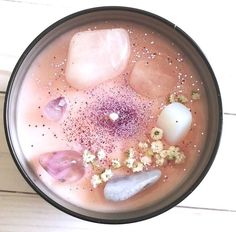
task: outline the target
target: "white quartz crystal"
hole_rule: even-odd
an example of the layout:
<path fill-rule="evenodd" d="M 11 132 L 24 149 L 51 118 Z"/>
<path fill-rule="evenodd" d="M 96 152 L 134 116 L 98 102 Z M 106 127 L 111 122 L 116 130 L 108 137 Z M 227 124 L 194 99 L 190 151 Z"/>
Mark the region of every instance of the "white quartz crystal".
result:
<path fill-rule="evenodd" d="M 177 144 L 186 136 L 189 131 L 191 127 L 192 119 L 192 115 L 189 109 L 184 105 L 180 103 L 176 102 L 174 102 L 165 107 L 162 111 L 159 117 L 157 122 L 157 126 L 161 128 L 163 131 L 164 137 L 167 142 L 172 145 L 176 145 Z"/>

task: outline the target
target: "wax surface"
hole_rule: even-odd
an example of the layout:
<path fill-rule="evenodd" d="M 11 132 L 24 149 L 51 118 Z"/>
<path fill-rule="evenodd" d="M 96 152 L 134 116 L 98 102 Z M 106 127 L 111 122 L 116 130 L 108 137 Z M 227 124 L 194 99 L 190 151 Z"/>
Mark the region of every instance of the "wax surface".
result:
<path fill-rule="evenodd" d="M 198 73 L 186 54 L 172 41 L 149 28 L 129 22 L 117 21 L 98 22 L 75 29 L 59 37 L 46 47 L 36 58 L 27 72 L 18 101 L 17 116 L 18 133 L 21 146 L 25 156 L 32 168 L 39 177 L 41 181 L 62 198 L 76 205 L 92 210 L 106 211 L 110 212 L 126 210 L 134 210 L 160 200 L 180 185 L 201 157 L 207 133 L 207 104 L 204 87 Z M 170 103 L 169 98 L 170 94 L 174 94 L 176 100 L 182 94 L 189 100 L 183 104 L 191 109 L 192 119 L 191 127 L 184 140 L 177 144 L 186 157 L 185 162 L 177 165 L 170 161 L 167 165 L 159 167 L 162 174 L 158 182 L 145 190 L 127 200 L 119 202 L 112 202 L 105 199 L 103 194 L 104 183 L 95 188 L 91 184 L 91 180 L 94 170 L 90 165 L 86 166 L 83 177 L 73 182 L 63 182 L 55 180 L 39 163 L 40 155 L 51 152 L 72 150 L 81 154 L 85 148 L 94 152 L 100 149 L 104 149 L 106 159 L 99 163 L 102 167 L 107 168 L 111 167 L 110 159 L 119 159 L 123 165 L 125 159 L 124 152 L 131 147 L 137 147 L 138 142 L 150 140 L 150 131 L 157 126 L 157 120 L 164 107 Z M 112 28 L 121 28 L 127 32 L 130 42 L 130 56 L 126 67 L 117 77 L 82 90 L 75 88 L 67 81 L 65 72 L 70 42 L 74 34 L 79 32 Z M 48 103 L 61 97 L 65 100 L 67 105 L 62 117 L 55 121 L 47 118 L 44 114 L 44 110 Z M 122 175 L 129 175 L 132 171 L 125 167 L 113 171 L 115 176 Z M 192 90 L 200 93 L 200 100 L 192 100 Z M 168 149 L 169 143 L 162 138 L 163 147 Z"/>

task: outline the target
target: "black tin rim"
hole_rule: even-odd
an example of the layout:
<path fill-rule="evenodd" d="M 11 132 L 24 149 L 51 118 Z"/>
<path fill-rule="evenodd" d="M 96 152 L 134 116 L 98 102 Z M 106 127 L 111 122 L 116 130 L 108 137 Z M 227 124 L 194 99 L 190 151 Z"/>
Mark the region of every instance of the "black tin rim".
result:
<path fill-rule="evenodd" d="M 161 214 L 177 205 L 189 195 L 200 183 L 206 175 L 210 168 L 216 156 L 220 141 L 222 131 L 223 117 L 222 103 L 221 96 L 218 84 L 214 73 L 206 57 L 194 40 L 181 29 L 177 26 L 169 21 L 159 16 L 149 12 L 139 9 L 127 7 L 119 6 L 105 6 L 103 7 L 97 7 L 84 10 L 74 13 L 63 18 L 51 25 L 38 35 L 25 50 L 19 59 L 11 75 L 7 88 L 5 97 L 4 108 L 4 126 L 7 143 L 12 157 L 17 167 L 21 174 L 29 185 L 45 200 L 52 205 L 58 209 L 68 214 L 77 218 L 92 222 L 98 223 L 111 224 L 120 224 L 131 223 L 149 219 L 156 216 Z M 7 111 L 9 98 L 11 94 L 12 86 L 16 77 L 19 68 L 26 57 L 33 47 L 49 32 L 61 24 L 75 17 L 89 13 L 100 11 L 109 11 L 112 10 L 118 10 L 132 12 L 140 14 L 145 15 L 158 20 L 173 28 L 192 44 L 205 63 L 212 77 L 217 94 L 218 105 L 219 109 L 219 118 L 218 131 L 214 148 L 210 158 L 205 168 L 201 174 L 192 186 L 183 194 L 173 202 L 161 209 L 151 213 L 141 216 L 128 219 L 119 219 L 115 220 L 111 219 L 101 219 L 87 216 L 77 213 L 66 208 L 56 202 L 50 198 L 43 192 L 37 187 L 27 174 L 19 161 L 13 145 L 9 131 L 9 127 L 7 117 Z"/>

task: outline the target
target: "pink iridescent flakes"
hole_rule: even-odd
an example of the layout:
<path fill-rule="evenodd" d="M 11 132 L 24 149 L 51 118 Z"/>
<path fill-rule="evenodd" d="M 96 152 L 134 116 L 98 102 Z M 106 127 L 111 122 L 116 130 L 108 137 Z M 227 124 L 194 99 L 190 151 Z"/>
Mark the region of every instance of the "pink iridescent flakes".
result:
<path fill-rule="evenodd" d="M 105 132 L 106 132 L 111 135 L 125 138 L 130 136 L 136 133 L 138 129 L 138 126 L 140 122 L 140 118 L 141 118 L 138 111 L 134 105 L 129 105 L 125 102 L 121 101 L 118 101 L 112 98 L 108 99 L 100 105 L 94 110 L 94 115 L 93 113 L 94 120 L 99 128 Z M 117 120 L 111 120 L 110 117 L 111 114 L 115 114 L 118 116 Z"/>

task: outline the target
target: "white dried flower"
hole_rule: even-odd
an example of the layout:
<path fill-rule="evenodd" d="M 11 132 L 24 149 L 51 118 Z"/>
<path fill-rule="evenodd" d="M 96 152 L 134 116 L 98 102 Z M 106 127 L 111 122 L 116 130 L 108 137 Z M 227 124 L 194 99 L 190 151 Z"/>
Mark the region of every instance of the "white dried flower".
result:
<path fill-rule="evenodd" d="M 183 152 L 179 152 L 177 156 L 176 154 L 175 161 L 176 162 L 174 163 L 179 164 L 183 163 L 186 157 L 185 156 Z"/>
<path fill-rule="evenodd" d="M 168 154 L 167 157 L 168 160 L 174 160 L 176 156 L 179 152 L 179 147 L 172 146 L 171 145 L 167 151 Z"/>
<path fill-rule="evenodd" d="M 113 159 L 112 162 L 112 167 L 116 169 L 121 167 L 120 161 L 117 159 Z"/>
<path fill-rule="evenodd" d="M 112 170 L 110 169 L 106 169 L 100 176 L 103 182 L 107 182 L 110 178 L 111 180 L 111 178 L 113 175 Z"/>
<path fill-rule="evenodd" d="M 183 104 L 187 103 L 188 101 L 188 99 L 183 95 L 178 95 L 177 97 L 177 101 Z"/>
<path fill-rule="evenodd" d="M 128 158 L 125 160 L 125 164 L 128 168 L 132 168 L 135 161 L 135 159 L 133 158 Z"/>
<path fill-rule="evenodd" d="M 135 154 L 135 152 L 133 148 L 129 148 L 127 152 L 128 159 L 129 158 L 134 158 Z"/>
<path fill-rule="evenodd" d="M 151 148 L 154 153 L 160 153 L 163 149 L 163 143 L 159 140 L 157 141 L 155 141 L 151 143 Z"/>
<path fill-rule="evenodd" d="M 168 155 L 168 150 L 162 150 L 159 155 L 161 156 L 159 157 L 166 158 Z"/>
<path fill-rule="evenodd" d="M 170 160 L 175 160 L 175 163 L 178 164 L 183 163 L 185 159 L 185 156 L 183 152 L 181 151 L 180 151 L 179 147 L 174 146 L 170 146 L 168 150 L 167 151 L 167 159 Z"/>
<path fill-rule="evenodd" d="M 94 188 L 95 188 L 102 183 L 102 181 L 100 177 L 101 176 L 94 174 L 96 175 L 93 175 L 91 179 L 91 183 L 93 187 Z"/>
<path fill-rule="evenodd" d="M 163 135 L 163 130 L 159 128 L 155 127 L 151 130 L 151 138 L 154 140 L 158 140 L 162 139 Z"/>
<path fill-rule="evenodd" d="M 144 165 L 146 166 L 151 165 L 152 161 L 152 158 L 149 156 L 145 156 L 147 155 L 143 156 L 140 158 L 140 160 L 143 164 Z"/>
<path fill-rule="evenodd" d="M 175 102 L 176 101 L 175 98 L 176 97 L 175 94 L 170 94 L 169 99 L 168 97 L 168 102 L 171 103 Z"/>
<path fill-rule="evenodd" d="M 179 102 L 183 104 L 187 103 L 188 101 L 187 97 L 183 95 L 171 94 L 170 95 L 168 99 L 168 102 L 171 103 L 175 102 Z"/>
<path fill-rule="evenodd" d="M 158 155 L 155 156 L 156 160 L 156 165 L 157 167 L 162 166 L 165 164 L 165 159 L 158 154 Z"/>
<path fill-rule="evenodd" d="M 143 171 L 144 166 L 143 163 L 139 162 L 135 162 L 133 165 L 132 171 L 134 172 L 138 172 Z"/>
<path fill-rule="evenodd" d="M 148 143 L 144 142 L 139 142 L 138 145 L 139 148 L 143 150 L 147 149 L 148 147 Z"/>
<path fill-rule="evenodd" d="M 106 155 L 105 151 L 101 149 L 97 152 L 98 159 L 101 161 L 101 160 L 105 159 Z"/>
<path fill-rule="evenodd" d="M 83 155 L 83 160 L 85 164 L 91 163 L 95 160 L 96 156 L 91 152 L 88 150 L 84 150 Z"/>
<path fill-rule="evenodd" d="M 200 93 L 196 91 L 192 91 L 192 96 L 191 96 L 193 100 L 199 100 L 200 98 Z"/>

